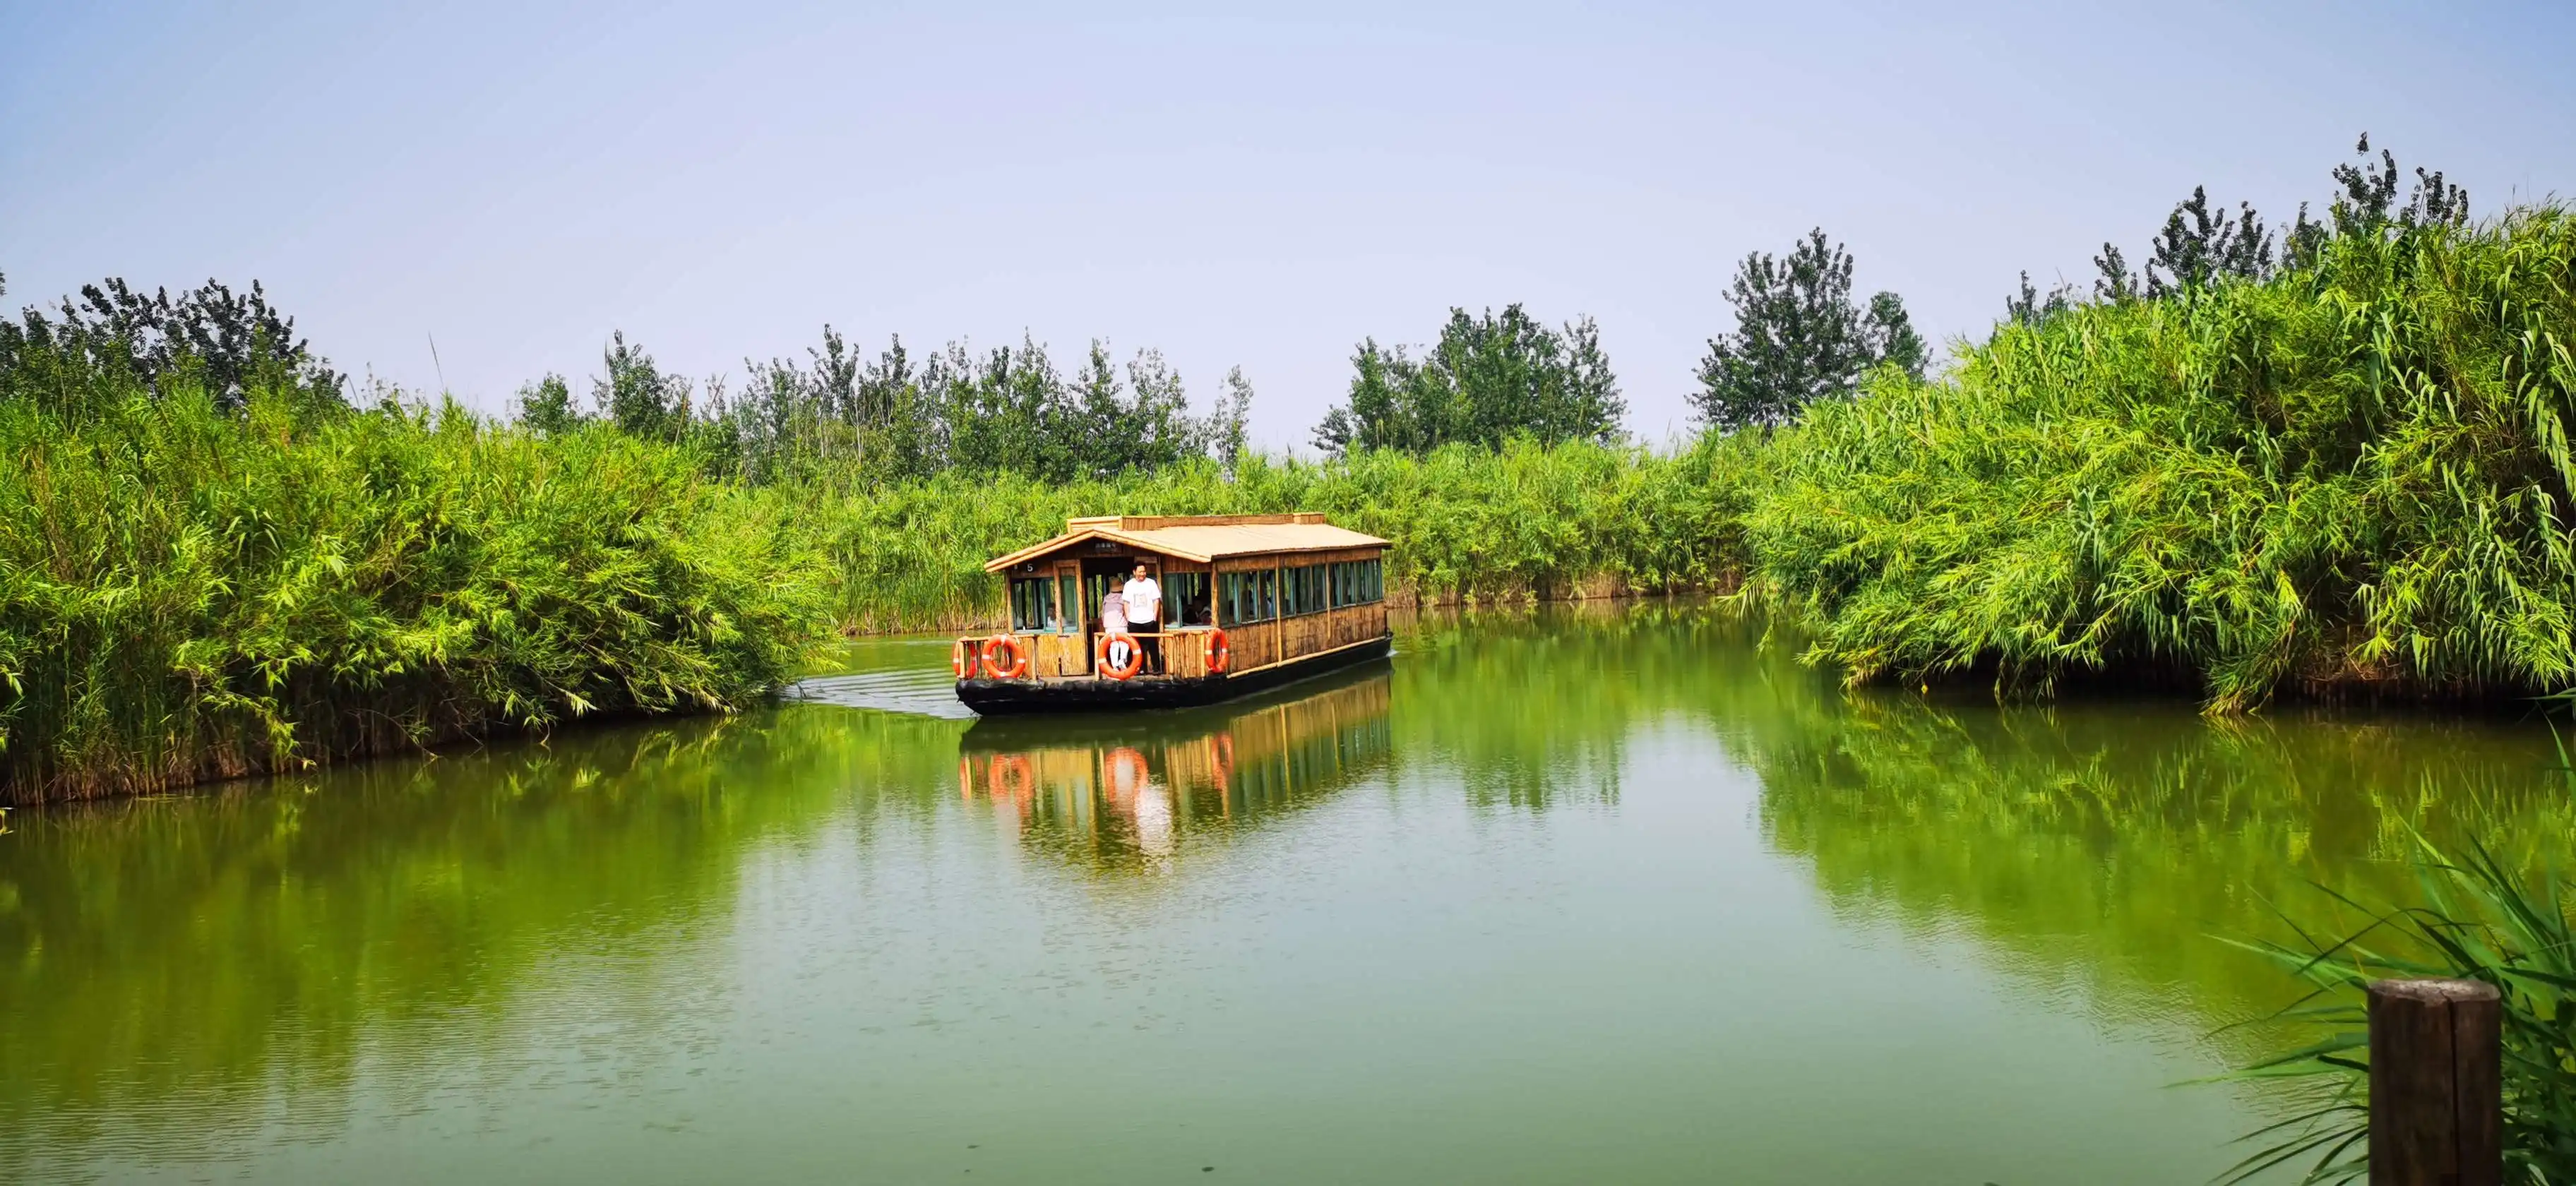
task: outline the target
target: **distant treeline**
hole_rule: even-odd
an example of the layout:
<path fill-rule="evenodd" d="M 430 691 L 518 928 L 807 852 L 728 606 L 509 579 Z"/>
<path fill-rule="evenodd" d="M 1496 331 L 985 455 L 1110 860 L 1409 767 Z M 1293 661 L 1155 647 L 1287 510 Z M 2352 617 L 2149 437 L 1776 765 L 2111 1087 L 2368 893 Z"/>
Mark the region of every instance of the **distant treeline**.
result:
<path fill-rule="evenodd" d="M 2157 676 L 2234 710 L 2286 691 L 2495 696 L 2576 688 L 2576 457 L 2576 219 L 2547 203 L 2473 222 L 2459 186 L 2366 154 L 2339 170 L 2324 216 L 2270 227 L 2247 206 L 2223 216 L 2196 190 L 2151 240 L 2139 275 L 2106 243 L 2092 292 L 2016 293 L 1993 332 L 1934 366 L 1893 293 L 1857 298 L 1850 256 L 1821 232 L 1737 269 L 1738 325 L 1711 340 L 1697 396 L 1709 429 L 1675 451 L 1625 441 L 1619 387 L 1591 322 L 1454 310 L 1428 349 L 1359 343 L 1349 395 L 1320 426 L 1321 461 L 1275 460 L 1243 445 L 1251 388 L 1238 370 L 1200 412 L 1160 354 L 1091 347 L 1068 375 L 1041 345 L 861 356 L 834 330 L 803 358 L 751 365 L 747 381 L 682 381 L 619 335 L 584 393 L 558 375 L 529 384 L 506 419 L 350 388 L 256 287 L 145 296 L 113 281 L 0 327 L 0 799 L 126 790 L 604 713 L 728 708 L 758 693 L 827 630 L 969 626 L 996 604 L 980 561 L 1082 514 L 1316 510 L 1397 542 L 1390 577 L 1399 599 L 1511 599 L 1586 591 L 1709 589 L 1798 624 L 1812 658 L 1861 679 L 1973 678 L 2028 693 L 2094 675 Z"/>
<path fill-rule="evenodd" d="M 980 352 L 958 342 L 916 360 L 897 337 L 873 358 L 865 358 L 828 325 L 807 358 L 746 362 L 747 379 L 734 391 L 721 376 L 699 385 L 659 367 L 643 347 L 615 334 L 584 405 L 562 376 L 550 375 L 520 391 L 514 405 L 522 424 L 553 435 L 598 418 L 630 434 L 690 447 L 713 473 L 762 484 L 835 472 L 887 483 L 921 479 L 954 469 L 1010 473 L 1053 483 L 1160 468 L 1203 457 L 1231 465 L 1243 452 L 1252 388 L 1238 367 L 1228 373 L 1208 413 L 1193 415 L 1182 379 L 1157 350 L 1140 350 L 1122 365 L 1095 339 L 1072 376 L 1062 374 L 1044 345 L 1032 341 Z"/>

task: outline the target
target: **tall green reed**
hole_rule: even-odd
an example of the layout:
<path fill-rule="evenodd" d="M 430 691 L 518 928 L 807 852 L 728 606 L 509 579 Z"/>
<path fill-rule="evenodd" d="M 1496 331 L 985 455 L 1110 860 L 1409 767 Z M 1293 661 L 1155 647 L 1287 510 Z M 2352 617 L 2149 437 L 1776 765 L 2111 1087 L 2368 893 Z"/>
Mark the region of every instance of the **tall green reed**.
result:
<path fill-rule="evenodd" d="M 1583 442 L 1547 447 L 1520 441 L 1497 450 L 1458 445 L 1419 456 L 1387 450 L 1317 463 L 1246 455 L 1231 473 L 1209 461 L 1103 479 L 1051 484 L 1013 475 L 946 473 L 921 481 L 816 483 L 799 492 L 800 522 L 831 561 L 841 619 L 851 629 L 927 629 L 988 624 L 1001 606 L 999 584 L 980 567 L 987 559 L 1059 532 L 1069 516 L 1108 514 L 1192 514 L 1321 511 L 1338 524 L 1393 540 L 1390 581 L 1402 597 L 1428 602 L 1515 600 L 1612 589 L 1655 591 L 1712 586 L 1732 578 L 1733 473 L 1719 458 L 1744 446 L 1713 443 L 1674 457 Z"/>
<path fill-rule="evenodd" d="M 1817 639 L 1811 654 L 1860 680 L 1984 672 L 2005 686 L 2044 690 L 2064 675 L 2164 669 L 2200 682 L 2214 710 L 2250 708 L 2283 688 L 2475 695 L 2564 688 L 2576 676 L 2576 543 L 2568 533 L 2576 394 L 2576 216 L 2543 204 L 2474 227 L 2440 224 L 2332 238 L 2309 265 L 2267 281 L 2220 283 L 2169 298 L 2081 305 L 1961 350 L 1949 377 L 1927 384 L 1882 374 L 1859 399 L 1815 406 L 1803 424 L 1774 437 L 1745 520 L 1751 598 L 1795 614 Z"/>
<path fill-rule="evenodd" d="M 64 417 L 25 400 L 0 402 L 0 751 L 0 799 L 24 802 L 149 790 L 606 714 L 729 709 L 790 672 L 824 622 L 817 562 L 790 526 L 784 498 L 708 483 L 685 452 L 598 428 L 547 440 L 444 408 L 315 414 L 272 392 L 254 392 L 242 413 L 219 412 L 201 389 L 186 386 L 155 399 L 138 390 Z"/>

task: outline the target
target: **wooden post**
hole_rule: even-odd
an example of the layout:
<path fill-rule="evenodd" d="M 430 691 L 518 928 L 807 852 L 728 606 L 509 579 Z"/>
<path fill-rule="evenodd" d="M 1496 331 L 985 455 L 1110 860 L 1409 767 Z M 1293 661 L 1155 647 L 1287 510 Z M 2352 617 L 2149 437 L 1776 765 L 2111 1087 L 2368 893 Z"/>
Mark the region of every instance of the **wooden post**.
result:
<path fill-rule="evenodd" d="M 2501 1186 L 2500 994 L 2491 984 L 2464 980 L 2382 980 L 2367 985 L 2370 1074 L 2368 1154 L 2370 1186 Z"/>

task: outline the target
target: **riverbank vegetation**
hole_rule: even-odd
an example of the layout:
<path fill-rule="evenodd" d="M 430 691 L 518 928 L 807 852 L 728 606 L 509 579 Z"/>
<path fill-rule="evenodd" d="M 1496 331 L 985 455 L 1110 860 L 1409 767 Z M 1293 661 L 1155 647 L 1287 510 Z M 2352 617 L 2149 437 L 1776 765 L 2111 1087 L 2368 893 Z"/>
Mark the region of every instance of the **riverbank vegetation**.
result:
<path fill-rule="evenodd" d="M 1390 562 L 1399 600 L 1438 603 L 1710 588 L 1732 572 L 1735 510 L 1722 446 L 1665 456 L 1625 447 L 1573 442 L 1552 448 L 1516 440 L 1495 451 L 1457 444 L 1422 454 L 1369 450 L 1317 463 L 1248 455 L 1230 470 L 1211 460 L 1097 481 L 1050 483 L 1015 475 L 947 474 L 922 482 L 837 489 L 810 505 L 809 519 L 829 560 L 843 623 L 866 629 L 966 628 L 989 622 L 998 602 L 998 582 L 980 567 L 986 559 L 1062 530 L 1069 516 L 1100 513 L 1190 514 L 1322 511 L 1337 523 L 1395 541 Z"/>
<path fill-rule="evenodd" d="M 1389 579 L 1399 601 L 1494 601 L 1604 592 L 1710 590 L 1794 625 L 1809 658 L 1859 681 L 1969 678 L 2028 695 L 2092 677 L 2153 675 L 2232 712 L 2284 693 L 2485 696 L 2558 693 L 2576 685 L 2576 549 L 2568 532 L 2576 387 L 2576 217 L 2547 202 L 2472 221 L 2459 188 L 2422 170 L 2404 203 L 2392 156 L 2341 167 L 2327 217 L 2275 228 L 2193 193 L 2151 241 L 2141 277 L 2106 243 L 2091 294 L 2023 287 L 1993 331 L 1932 368 L 1896 294 L 1856 299 L 1851 256 L 1819 230 L 1782 257 L 1748 256 L 1732 289 L 1739 315 L 1700 369 L 1703 436 L 1650 449 L 1622 438 L 1620 389 L 1592 322 L 1453 310 L 1430 348 L 1357 345 L 1349 394 L 1317 430 L 1322 459 L 1268 457 L 1244 443 L 1253 387 L 1239 369 L 1197 404 L 1159 352 L 1091 345 L 1069 371 L 1042 345 L 865 353 L 830 328 L 804 358 L 747 363 L 747 380 L 685 380 L 618 335 L 583 396 L 561 375 L 529 384 L 503 419 L 352 385 L 311 351 L 259 288 L 143 296 L 114 281 L 0 326 L 0 676 L 0 798 L 131 790 L 607 712 L 724 708 L 755 694 L 822 631 L 974 627 L 995 603 L 982 561 L 1084 514 L 1315 510 L 1396 542 Z"/>
<path fill-rule="evenodd" d="M 0 414 L 0 801 L 24 802 L 145 791 L 597 715 L 722 709 L 749 702 L 790 671 L 825 620 L 817 563 L 776 495 L 709 480 L 685 452 L 603 428 L 546 437 L 493 424 L 451 406 L 349 409 L 320 375 L 273 351 L 237 390 L 214 389 L 202 364 L 146 380 L 123 363 L 66 349 L 60 335 L 16 341 L 15 387 Z"/>
<path fill-rule="evenodd" d="M 2217 709 L 2250 708 L 2279 691 L 2484 695 L 2558 691 L 2576 679 L 2576 557 L 2568 527 L 2576 465 L 2567 445 L 2576 398 L 2576 221 L 2563 206 L 2525 207 L 2473 224 L 2456 198 L 2426 191 L 2392 217 L 2383 189 L 2378 207 L 2339 201 L 2336 233 L 2310 237 L 2293 265 L 2258 279 L 2220 277 L 2157 297 L 2111 296 L 2002 325 L 1988 342 L 1961 350 L 1943 379 L 1917 383 L 1882 371 L 1859 397 L 1818 403 L 1762 453 L 1762 475 L 1743 521 L 1749 596 L 1795 616 L 1817 638 L 1810 655 L 1860 679 L 1988 672 L 2001 683 L 2043 690 L 2064 676 L 2165 671 L 2198 686 Z"/>

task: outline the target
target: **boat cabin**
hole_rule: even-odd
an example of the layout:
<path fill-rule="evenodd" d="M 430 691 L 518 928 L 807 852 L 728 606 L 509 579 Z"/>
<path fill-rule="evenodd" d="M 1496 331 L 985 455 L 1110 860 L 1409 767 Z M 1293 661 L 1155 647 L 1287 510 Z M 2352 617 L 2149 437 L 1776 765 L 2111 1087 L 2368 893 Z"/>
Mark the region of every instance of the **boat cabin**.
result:
<path fill-rule="evenodd" d="M 1319 513 L 1206 516 L 1112 516 L 1069 519 L 1063 534 L 989 561 L 986 570 L 1005 576 L 1006 629 L 987 638 L 959 639 L 951 654 L 960 699 L 982 712 L 1203 703 L 1334 666 L 1385 655 L 1389 637 L 1382 564 L 1388 541 L 1332 525 Z M 1103 603 L 1141 564 L 1160 591 L 1157 620 L 1120 629 L 1103 622 Z"/>

